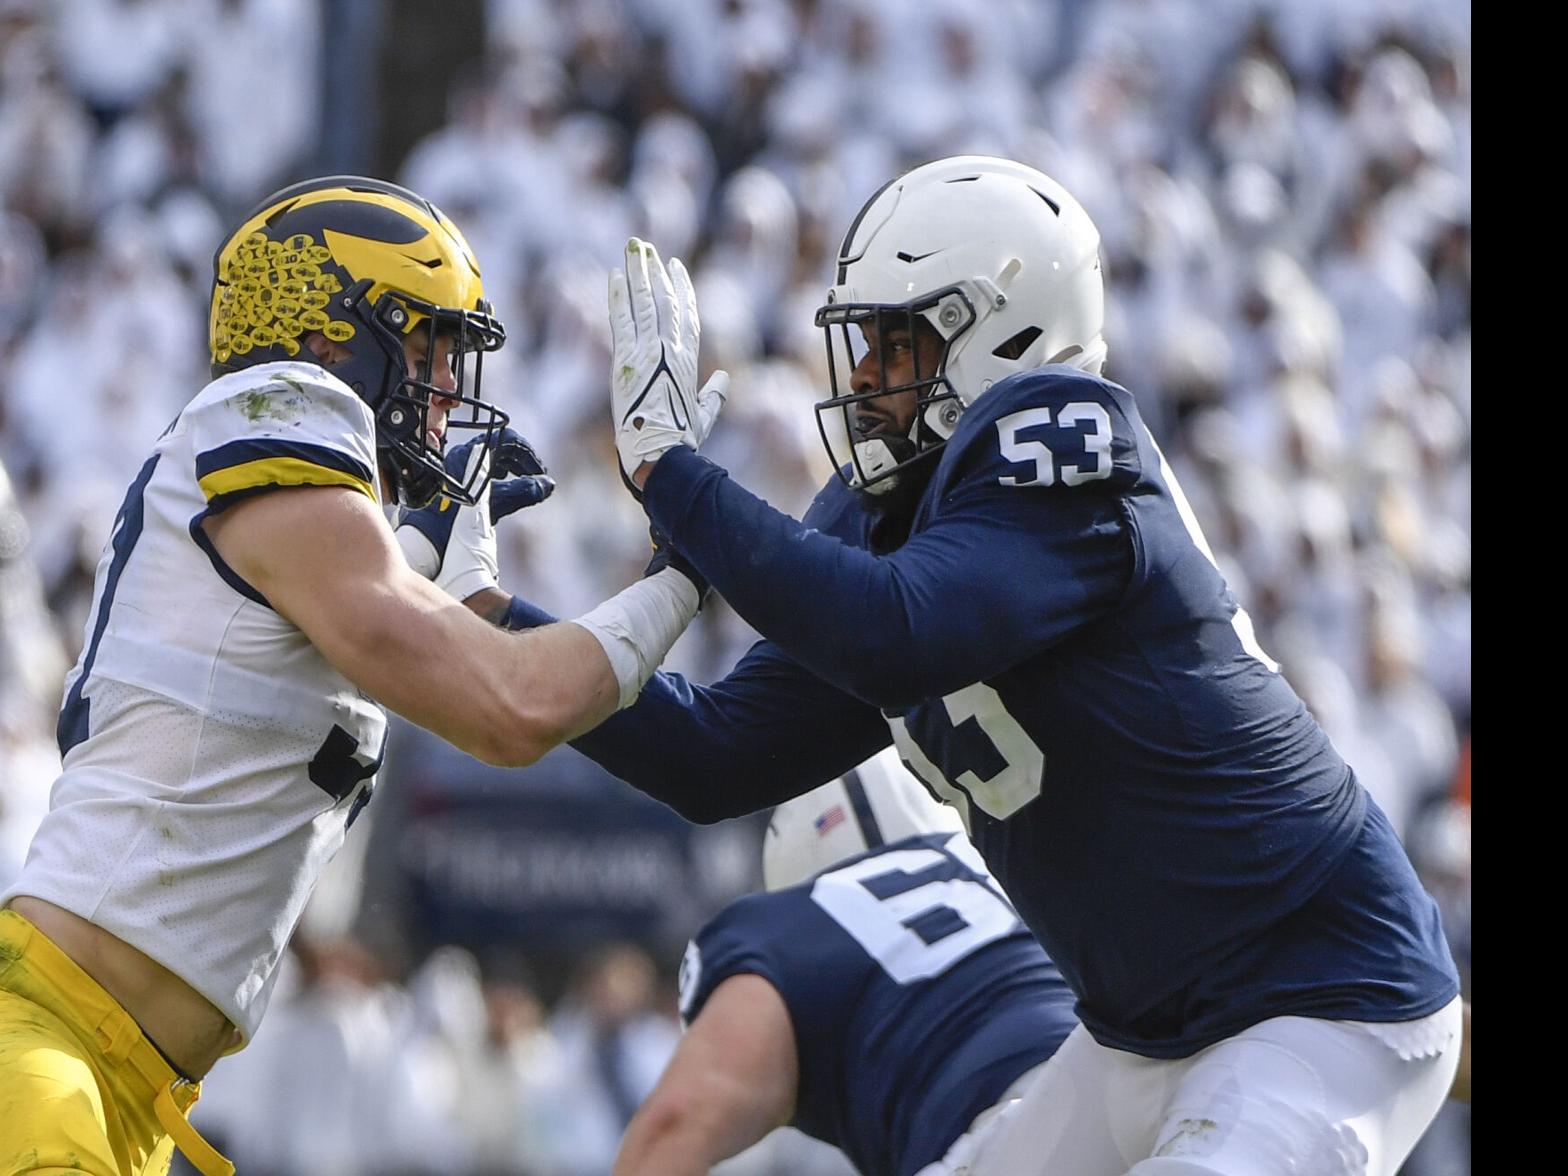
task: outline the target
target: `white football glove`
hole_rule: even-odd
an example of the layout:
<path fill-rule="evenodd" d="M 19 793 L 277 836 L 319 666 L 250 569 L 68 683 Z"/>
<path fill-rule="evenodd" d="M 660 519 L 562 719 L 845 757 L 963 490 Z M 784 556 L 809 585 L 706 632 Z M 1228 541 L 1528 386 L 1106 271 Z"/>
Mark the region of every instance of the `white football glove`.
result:
<path fill-rule="evenodd" d="M 668 274 L 654 246 L 633 237 L 626 246 L 627 269 L 611 271 L 609 287 L 609 309 L 612 338 L 612 413 L 622 478 L 639 498 L 633 477 L 642 463 L 657 461 L 666 451 L 683 444 L 697 450 L 707 437 L 728 393 L 729 374 L 716 370 L 700 391 L 696 387 L 700 326 L 694 290 L 683 264 L 672 258 Z"/>

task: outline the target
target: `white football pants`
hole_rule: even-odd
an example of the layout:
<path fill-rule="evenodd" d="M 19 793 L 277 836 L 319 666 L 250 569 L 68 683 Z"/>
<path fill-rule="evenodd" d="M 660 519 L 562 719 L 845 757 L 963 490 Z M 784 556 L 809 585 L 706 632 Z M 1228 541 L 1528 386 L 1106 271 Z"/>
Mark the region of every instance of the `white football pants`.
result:
<path fill-rule="evenodd" d="M 1442 1106 L 1456 1071 L 1461 1045 L 1461 1001 L 1457 998 L 1442 1010 L 1420 1020 L 1387 1024 L 1288 1017 L 1269 1019 L 1184 1059 L 1159 1060 L 1101 1046 L 1080 1025 L 1016 1100 L 1001 1109 L 953 1171 L 982 1176 L 1393 1176 Z"/>

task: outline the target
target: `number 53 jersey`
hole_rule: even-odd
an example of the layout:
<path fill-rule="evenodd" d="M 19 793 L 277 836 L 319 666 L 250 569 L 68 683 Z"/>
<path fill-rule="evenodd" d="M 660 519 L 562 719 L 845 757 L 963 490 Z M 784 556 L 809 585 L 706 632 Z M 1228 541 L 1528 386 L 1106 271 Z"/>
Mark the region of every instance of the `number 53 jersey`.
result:
<path fill-rule="evenodd" d="M 81 658 L 68 677 L 57 731 L 64 767 L 21 874 L 0 900 L 23 894 L 45 899 L 90 920 L 176 973 L 222 1011 L 249 1039 L 266 1006 L 281 955 L 319 874 L 341 844 L 347 826 L 370 796 L 386 733 L 385 713 L 328 664 L 302 632 L 226 565 L 201 528 L 204 518 L 250 496 L 294 486 L 342 486 L 378 501 L 372 415 L 353 391 L 314 365 L 279 363 L 236 372 L 208 384 L 161 437 L 126 494 L 99 565 Z"/>
<path fill-rule="evenodd" d="M 646 482 L 644 504 L 655 524 L 765 639 L 724 680 L 704 688 L 657 676 L 634 705 L 576 743 L 622 777 L 683 810 L 715 819 L 781 800 L 843 772 L 892 740 L 909 769 L 966 814 L 974 845 L 1080 998 L 1079 1017 L 1102 1044 L 1155 1057 L 1183 1057 L 1272 1015 L 1384 1021 L 1413 1020 L 1443 1007 L 1458 989 L 1436 913 L 1384 817 L 1255 639 L 1130 394 L 1110 382 L 1056 364 L 1003 379 L 963 413 L 901 535 L 835 478 L 798 523 L 746 492 L 698 455 L 679 448 L 665 455 Z"/>
<path fill-rule="evenodd" d="M 689 1025 L 721 982 L 736 974 L 756 974 L 769 982 L 784 1001 L 793 1024 L 799 1068 L 794 1126 L 843 1150 L 861 1172 L 906 1176 L 943 1157 L 954 1142 L 1026 1072 L 1050 1058 L 1077 1023 L 1068 986 L 987 874 L 971 846 L 957 833 L 910 837 L 846 861 L 798 886 L 738 899 L 707 925 L 688 948 L 681 972 L 681 1013 Z"/>

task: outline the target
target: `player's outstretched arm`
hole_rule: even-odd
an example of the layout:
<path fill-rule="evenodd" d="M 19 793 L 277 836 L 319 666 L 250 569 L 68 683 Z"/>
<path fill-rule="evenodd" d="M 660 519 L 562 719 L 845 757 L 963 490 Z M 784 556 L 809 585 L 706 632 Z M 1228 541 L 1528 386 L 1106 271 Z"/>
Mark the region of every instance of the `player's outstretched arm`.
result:
<path fill-rule="evenodd" d="M 364 495 L 343 487 L 298 487 L 244 500 L 206 521 L 206 531 L 226 563 L 307 636 L 333 666 L 376 700 L 484 761 L 504 765 L 530 764 L 556 745 L 593 727 L 616 709 L 622 689 L 598 639 L 572 622 L 552 625 L 521 634 L 495 629 L 410 568 L 377 506 Z"/>
<path fill-rule="evenodd" d="M 862 761 L 890 741 L 882 715 L 809 673 L 764 641 L 756 645 L 724 679 L 706 686 L 691 683 L 680 674 L 662 671 L 651 676 L 633 705 L 571 742 L 573 747 L 646 794 L 666 804 L 690 822 L 708 825 L 787 801 Z M 554 624 L 557 618 L 527 601 L 493 588 L 467 597 L 464 605 L 493 624 L 520 629 Z M 810 740 L 801 741 L 801 730 L 812 732 Z"/>
<path fill-rule="evenodd" d="M 881 557 L 792 518 L 749 492 L 702 456 L 680 447 L 663 456 L 646 481 L 644 504 L 655 525 L 748 623 L 811 671 L 861 699 L 882 709 L 906 708 L 994 676 L 1095 619 L 1125 590 L 1133 567 L 1133 551 L 1114 494 L 1013 489 L 985 479 L 969 479 L 943 500 L 946 514 L 890 555 Z"/>
<path fill-rule="evenodd" d="M 687 1032 L 656 1087 L 628 1125 L 613 1171 L 613 1176 L 704 1176 L 714 1164 L 740 1153 L 793 1116 L 798 1080 L 798 1063 L 793 1029 L 785 1003 L 767 979 L 744 973 L 724 980 L 714 991 Z"/>

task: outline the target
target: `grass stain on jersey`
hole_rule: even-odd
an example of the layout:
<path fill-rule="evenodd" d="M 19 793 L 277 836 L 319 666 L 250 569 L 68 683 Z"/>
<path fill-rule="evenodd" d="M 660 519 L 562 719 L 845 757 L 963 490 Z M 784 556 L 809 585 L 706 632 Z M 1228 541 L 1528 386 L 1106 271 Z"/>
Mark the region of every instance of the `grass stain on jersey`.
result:
<path fill-rule="evenodd" d="M 1182 1119 L 1177 1126 L 1177 1134 L 1160 1147 L 1154 1152 L 1154 1157 L 1168 1157 L 1189 1154 L 1192 1146 L 1204 1142 L 1219 1129 L 1218 1123 L 1211 1119 Z"/>
<path fill-rule="evenodd" d="M 264 418 L 285 421 L 297 420 L 301 416 L 306 405 L 305 387 L 292 380 L 283 377 L 280 382 L 284 387 L 274 385 L 244 393 L 241 408 L 247 419 L 254 422 Z"/>

